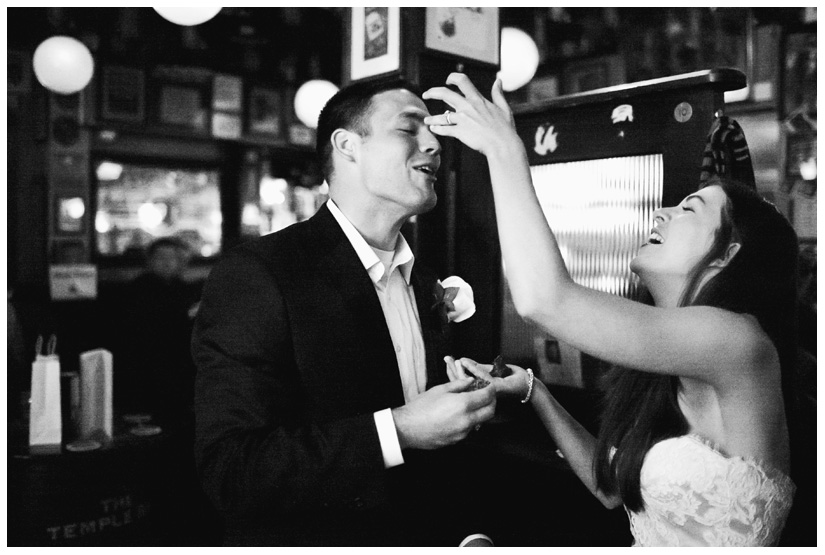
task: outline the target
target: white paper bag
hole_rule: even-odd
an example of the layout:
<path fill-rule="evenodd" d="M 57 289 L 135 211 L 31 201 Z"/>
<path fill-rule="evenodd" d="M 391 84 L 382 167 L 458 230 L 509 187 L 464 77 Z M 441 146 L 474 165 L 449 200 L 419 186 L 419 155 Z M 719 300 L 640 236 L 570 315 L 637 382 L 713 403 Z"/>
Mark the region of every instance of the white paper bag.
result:
<path fill-rule="evenodd" d="M 56 354 L 50 355 L 37 354 L 32 366 L 29 446 L 60 446 L 62 438 L 61 402 L 60 381 L 60 363 L 59 358 Z"/>
<path fill-rule="evenodd" d="M 112 353 L 104 349 L 95 349 L 80 354 L 81 405 L 80 410 L 80 434 L 83 439 L 111 440 L 113 423 L 112 408 Z"/>

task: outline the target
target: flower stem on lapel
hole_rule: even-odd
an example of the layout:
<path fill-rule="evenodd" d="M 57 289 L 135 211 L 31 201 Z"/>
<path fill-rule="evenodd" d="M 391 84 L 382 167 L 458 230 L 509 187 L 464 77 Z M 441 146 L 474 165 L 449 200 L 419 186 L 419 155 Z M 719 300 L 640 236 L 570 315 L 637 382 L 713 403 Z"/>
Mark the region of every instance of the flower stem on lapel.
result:
<path fill-rule="evenodd" d="M 455 310 L 454 301 L 459 291 L 459 287 L 448 287 L 444 288 L 438 280 L 434 285 L 433 294 L 435 301 L 431 308 L 437 312 L 442 323 L 445 324 L 449 322 L 448 313 Z"/>

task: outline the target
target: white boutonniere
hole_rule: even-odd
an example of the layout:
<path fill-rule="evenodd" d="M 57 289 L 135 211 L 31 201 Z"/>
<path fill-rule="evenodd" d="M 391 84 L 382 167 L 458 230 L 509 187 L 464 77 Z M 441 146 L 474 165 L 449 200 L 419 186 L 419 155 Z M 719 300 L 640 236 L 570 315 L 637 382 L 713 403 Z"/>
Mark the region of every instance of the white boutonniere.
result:
<path fill-rule="evenodd" d="M 466 320 L 474 314 L 476 310 L 472 288 L 468 283 L 458 276 L 451 276 L 442 281 L 437 279 L 433 293 L 435 300 L 432 309 L 438 312 L 442 323 L 459 322 Z"/>

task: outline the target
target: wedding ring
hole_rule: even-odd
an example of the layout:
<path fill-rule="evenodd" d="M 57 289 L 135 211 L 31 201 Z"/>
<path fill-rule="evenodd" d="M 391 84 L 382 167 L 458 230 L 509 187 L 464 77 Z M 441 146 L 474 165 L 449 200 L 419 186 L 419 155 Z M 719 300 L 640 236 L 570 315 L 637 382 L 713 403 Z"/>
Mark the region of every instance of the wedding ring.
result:
<path fill-rule="evenodd" d="M 448 110 L 444 112 L 444 114 L 446 117 L 447 125 L 454 125 L 452 121 L 451 120 L 450 116 L 452 112 L 449 110 Z"/>

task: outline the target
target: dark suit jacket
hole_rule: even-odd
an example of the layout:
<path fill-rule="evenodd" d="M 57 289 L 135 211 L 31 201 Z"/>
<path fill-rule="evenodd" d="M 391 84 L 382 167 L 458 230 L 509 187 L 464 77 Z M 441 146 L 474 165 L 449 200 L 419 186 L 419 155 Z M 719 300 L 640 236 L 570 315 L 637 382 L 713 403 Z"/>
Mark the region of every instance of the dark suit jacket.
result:
<path fill-rule="evenodd" d="M 193 352 L 198 368 L 195 391 L 196 459 L 206 492 L 225 517 L 227 544 L 340 545 L 372 545 L 457 544 L 465 535 L 479 530 L 463 529 L 459 522 L 468 512 L 455 505 L 466 499 L 459 490 L 460 446 L 431 451 L 405 450 L 404 465 L 386 470 L 372 413 L 405 404 L 391 338 L 372 281 L 326 205 L 313 218 L 233 249 L 214 269 L 206 283 L 193 338 Z M 448 330 L 431 308 L 435 276 L 415 263 L 412 276 L 427 357 L 428 387 L 447 381 L 443 360 L 448 343 Z"/>

